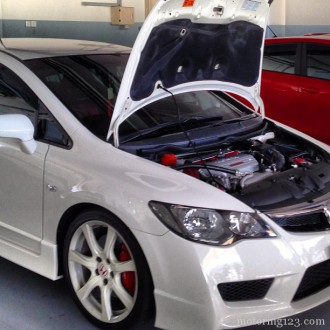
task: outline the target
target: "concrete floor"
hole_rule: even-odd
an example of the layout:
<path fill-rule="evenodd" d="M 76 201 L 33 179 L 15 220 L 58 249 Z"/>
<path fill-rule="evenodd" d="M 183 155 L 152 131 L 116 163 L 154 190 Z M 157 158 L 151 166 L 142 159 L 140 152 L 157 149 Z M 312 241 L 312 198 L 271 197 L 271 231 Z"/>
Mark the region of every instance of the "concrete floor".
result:
<path fill-rule="evenodd" d="M 0 330 L 64 330 L 68 329 L 73 330 L 96 330 L 81 314 L 71 298 L 68 290 L 65 284 L 64 280 L 53 282 L 20 267 L 0 257 Z M 298 319 L 301 324 L 299 327 L 293 325 L 275 326 L 264 325 L 245 328 L 247 330 L 263 330 L 290 329 L 299 328 L 301 330 L 324 329 L 329 329 L 330 323 L 330 301 L 302 315 L 292 317 L 297 326 Z M 324 319 L 325 326 L 309 326 L 303 325 L 304 321 L 311 319 Z M 151 322 L 141 327 L 134 330 L 155 330 Z"/>

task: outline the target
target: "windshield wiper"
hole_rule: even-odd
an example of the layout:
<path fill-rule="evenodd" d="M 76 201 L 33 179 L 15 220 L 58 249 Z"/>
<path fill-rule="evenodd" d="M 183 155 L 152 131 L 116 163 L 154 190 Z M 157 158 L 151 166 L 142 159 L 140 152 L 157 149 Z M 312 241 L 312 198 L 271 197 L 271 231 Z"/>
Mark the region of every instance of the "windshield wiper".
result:
<path fill-rule="evenodd" d="M 248 120 L 252 118 L 256 118 L 258 116 L 255 114 L 250 114 L 237 118 L 229 119 L 227 120 L 219 122 L 221 123 L 216 123 L 210 126 L 213 126 L 211 127 L 226 125 L 224 124 L 229 124 L 242 122 Z"/>
<path fill-rule="evenodd" d="M 137 131 L 131 134 L 125 138 L 120 142 L 126 143 L 134 140 L 138 138 L 143 138 L 153 136 L 159 136 L 164 133 L 174 133 L 176 128 L 179 128 L 181 132 L 182 125 L 186 129 L 190 129 L 198 127 L 200 128 L 198 124 L 212 121 L 216 121 L 218 122 L 207 125 L 202 126 L 202 128 L 215 127 L 224 126 L 222 125 L 237 123 L 242 122 L 258 116 L 255 114 L 249 114 L 242 117 L 230 119 L 223 121 L 222 116 L 204 117 L 193 117 L 183 120 L 180 122 L 174 121 L 176 122 L 170 122 L 157 125 L 153 127 Z"/>
<path fill-rule="evenodd" d="M 220 116 L 216 116 L 212 117 L 193 117 L 185 119 L 180 122 L 176 121 L 169 122 L 157 125 L 146 129 L 140 130 L 131 134 L 124 139 L 121 143 L 129 142 L 138 138 L 140 138 L 154 135 L 157 136 L 165 132 L 166 133 L 175 132 L 175 129 L 179 128 L 181 132 L 182 125 L 186 130 L 188 126 L 193 126 L 194 129 L 196 125 L 199 127 L 199 124 L 202 123 L 216 120 L 220 120 L 224 117 Z M 189 130 L 192 127 L 188 127 Z"/>

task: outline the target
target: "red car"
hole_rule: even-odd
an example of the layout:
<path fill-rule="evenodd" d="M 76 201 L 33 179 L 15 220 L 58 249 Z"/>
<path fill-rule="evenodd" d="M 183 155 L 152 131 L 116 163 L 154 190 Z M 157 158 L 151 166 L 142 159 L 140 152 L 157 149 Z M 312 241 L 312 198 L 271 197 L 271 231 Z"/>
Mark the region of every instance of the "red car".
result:
<path fill-rule="evenodd" d="M 265 110 L 266 116 L 295 128 L 313 137 L 330 145 L 330 34 L 312 34 L 299 37 L 286 37 L 267 39 L 265 45 L 263 67 L 261 95 L 265 104 Z"/>

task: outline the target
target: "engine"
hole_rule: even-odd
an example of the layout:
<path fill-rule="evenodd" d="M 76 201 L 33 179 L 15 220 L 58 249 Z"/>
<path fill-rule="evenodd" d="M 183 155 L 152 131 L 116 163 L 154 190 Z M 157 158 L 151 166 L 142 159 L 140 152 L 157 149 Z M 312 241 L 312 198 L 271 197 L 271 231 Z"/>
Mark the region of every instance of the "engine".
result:
<path fill-rule="evenodd" d="M 259 174 L 260 167 L 259 163 L 256 158 L 252 154 L 236 151 L 233 152 L 228 152 L 223 155 L 219 155 L 216 160 L 212 161 L 205 162 L 206 166 L 207 167 L 199 169 L 200 176 L 203 180 L 215 184 L 219 187 L 222 187 L 226 190 L 231 191 L 235 191 L 240 186 L 242 187 L 247 184 L 246 181 L 255 177 L 258 172 Z M 211 167 L 208 169 L 209 165 Z"/>
<path fill-rule="evenodd" d="M 192 154 L 164 154 L 161 158 L 161 163 L 176 169 L 228 192 L 233 193 L 244 192 L 247 188 L 267 179 L 271 180 L 274 175 L 294 169 L 298 169 L 311 168 L 313 164 L 320 162 L 320 159 L 307 151 L 292 145 L 283 143 L 275 139 L 275 134 L 271 132 L 262 136 L 258 136 L 247 140 L 234 143 L 232 145 L 210 152 L 196 152 Z"/>
<path fill-rule="evenodd" d="M 203 156 L 191 159 L 186 159 L 183 165 L 176 168 L 187 174 L 195 177 L 227 191 L 232 192 L 239 190 L 268 176 L 282 169 L 284 157 L 276 150 L 272 146 L 267 146 L 264 151 L 256 148 L 249 150 L 229 150 L 231 149 L 222 150 L 215 155 L 204 157 Z"/>

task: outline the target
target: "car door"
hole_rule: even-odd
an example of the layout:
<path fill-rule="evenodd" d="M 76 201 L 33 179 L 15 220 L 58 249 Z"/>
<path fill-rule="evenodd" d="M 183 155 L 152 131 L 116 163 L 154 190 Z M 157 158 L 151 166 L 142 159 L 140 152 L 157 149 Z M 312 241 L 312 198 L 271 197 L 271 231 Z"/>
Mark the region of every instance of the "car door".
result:
<path fill-rule="evenodd" d="M 330 133 L 329 129 L 330 115 L 330 45 L 306 43 L 303 48 L 304 57 L 303 58 L 303 71 L 299 81 L 299 120 L 297 123 L 297 128 L 318 139 L 330 145 Z"/>
<path fill-rule="evenodd" d="M 36 253 L 40 253 L 40 243 L 42 236 L 43 196 L 43 183 L 44 165 L 45 159 L 49 145 L 46 141 L 37 141 L 37 150 L 32 154 L 26 154 L 20 147 L 19 141 L 8 138 L 0 138 L 0 182 L 1 186 L 0 193 L 0 239 L 14 245 Z M 0 121 L 3 114 L 22 114 L 27 116 L 36 127 L 37 123 L 37 116 L 42 110 L 42 105 L 38 98 L 27 85 L 26 83 L 7 67 L 0 63 Z"/>
<path fill-rule="evenodd" d="M 266 44 L 264 52 L 261 91 L 261 96 L 265 105 L 265 116 L 294 127 L 298 110 L 298 103 L 299 81 L 296 74 L 299 68 L 299 45 L 296 43 L 289 43 L 287 44 Z"/>

